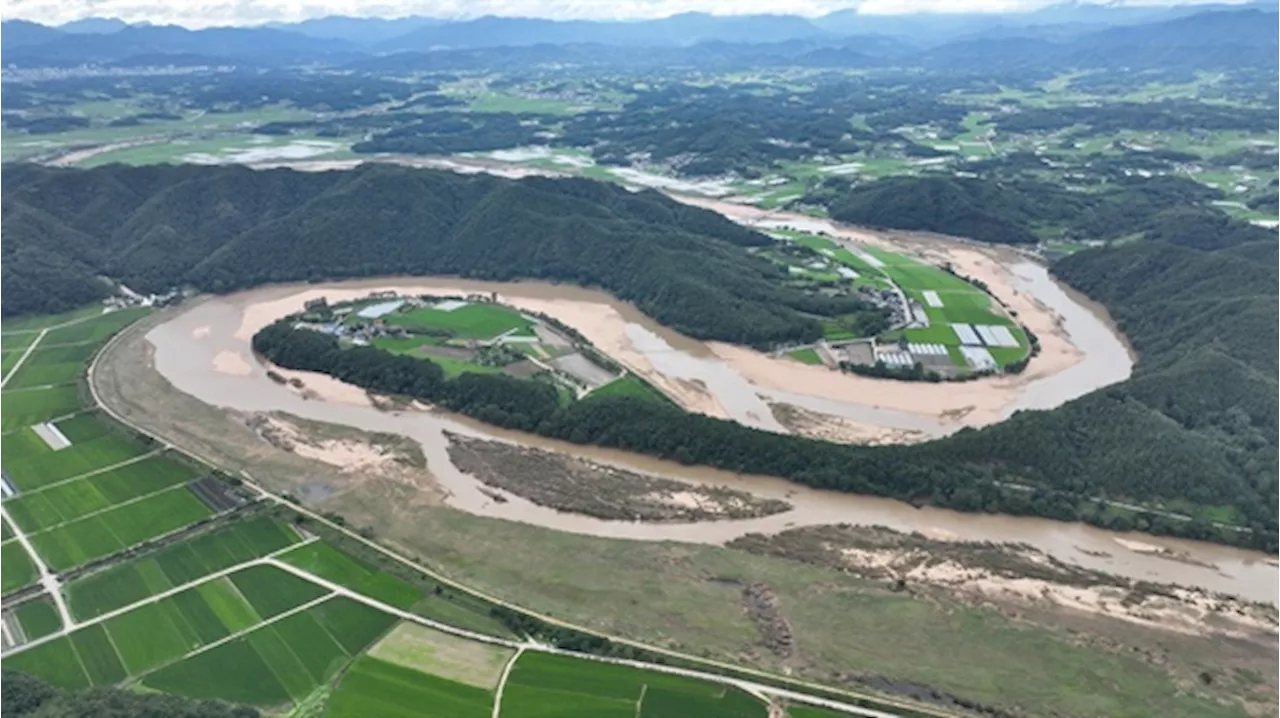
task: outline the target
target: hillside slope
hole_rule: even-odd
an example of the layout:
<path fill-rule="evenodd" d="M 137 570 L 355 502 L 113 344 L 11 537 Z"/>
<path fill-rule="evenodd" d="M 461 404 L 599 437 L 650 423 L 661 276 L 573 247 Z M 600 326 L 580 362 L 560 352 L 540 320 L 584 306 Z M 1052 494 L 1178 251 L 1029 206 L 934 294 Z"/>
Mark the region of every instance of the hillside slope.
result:
<path fill-rule="evenodd" d="M 95 273 L 118 279 L 137 291 L 158 291 L 181 283 L 220 293 L 266 283 L 403 274 L 443 274 L 497 280 L 540 279 L 600 287 L 634 303 L 656 319 L 691 336 L 755 345 L 816 339 L 822 332 L 816 317 L 863 311 L 858 301 L 809 296 L 783 286 L 778 268 L 741 250 L 774 241 L 708 211 L 680 204 L 654 192 L 634 193 L 613 185 L 582 180 L 533 178 L 518 181 L 379 165 L 343 172 L 256 171 L 241 167 L 164 166 L 133 168 L 115 165 L 84 171 L 25 166 L 7 168 L 4 190 L 4 314 L 66 309 L 102 295 Z"/>

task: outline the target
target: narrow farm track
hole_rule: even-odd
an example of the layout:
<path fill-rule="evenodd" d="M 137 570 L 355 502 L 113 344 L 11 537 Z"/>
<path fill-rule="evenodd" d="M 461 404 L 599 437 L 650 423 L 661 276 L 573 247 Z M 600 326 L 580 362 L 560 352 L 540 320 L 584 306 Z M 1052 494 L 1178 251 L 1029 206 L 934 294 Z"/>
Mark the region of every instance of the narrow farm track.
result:
<path fill-rule="evenodd" d="M 516 662 L 527 648 L 527 645 L 521 645 L 503 667 L 502 673 L 495 691 L 491 718 L 500 718 L 502 697 L 509 676 Z"/>
<path fill-rule="evenodd" d="M 8 513 L 7 508 L 0 504 L 0 513 L 13 532 L 15 538 L 29 555 L 38 572 L 39 582 L 50 595 L 62 621 L 63 629 L 59 633 L 64 632 L 76 624 L 67 607 L 60 586 L 60 582 L 57 575 L 51 571 L 36 551 L 23 530 L 14 522 Z"/>
<path fill-rule="evenodd" d="M 3 389 L 12 377 L 16 375 L 19 370 L 34 350 L 40 343 L 50 329 L 46 328 L 41 330 L 36 338 L 26 349 L 22 355 L 6 375 L 0 381 L 0 389 Z"/>
<path fill-rule="evenodd" d="M 322 515 L 266 489 L 247 472 L 237 471 L 244 485 L 265 499 L 299 514 L 439 583 L 497 606 L 528 615 L 545 623 L 603 637 L 616 644 L 625 645 L 689 662 L 767 680 L 781 680 L 797 688 L 808 689 L 828 694 L 839 694 L 883 706 L 901 709 L 917 715 L 932 715 L 941 718 L 955 718 L 958 714 L 937 707 L 825 686 L 802 680 L 780 676 L 761 670 L 689 654 L 619 636 L 606 634 L 528 609 L 461 583 L 330 520 Z M 865 708 L 849 703 L 791 689 L 777 688 L 763 683 L 706 672 L 663 665 L 575 652 L 537 644 L 528 644 L 477 634 L 411 614 L 342 588 L 350 598 L 419 624 L 445 632 L 493 644 L 539 651 L 582 659 L 627 666 L 699 679 L 735 687 L 751 693 L 758 693 L 871 718 L 901 718 L 900 714 Z M 87 371 L 87 384 L 94 403 L 117 422 L 207 466 L 218 467 L 218 463 L 188 448 L 174 444 L 165 437 L 128 419 L 104 401 L 95 382 L 95 371 L 99 362 L 130 330 L 126 329 L 113 336 L 94 357 Z M 267 558 L 258 561 L 283 565 Z M 294 572 L 307 573 L 290 566 Z"/>

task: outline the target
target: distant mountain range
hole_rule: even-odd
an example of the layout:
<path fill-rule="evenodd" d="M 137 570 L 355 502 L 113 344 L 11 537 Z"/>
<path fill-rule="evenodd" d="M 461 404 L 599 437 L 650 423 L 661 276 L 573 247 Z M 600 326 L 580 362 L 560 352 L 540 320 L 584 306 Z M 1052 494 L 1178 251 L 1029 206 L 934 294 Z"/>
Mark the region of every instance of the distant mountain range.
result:
<path fill-rule="evenodd" d="M 864 15 L 848 9 L 812 19 L 789 15 L 717 16 L 694 12 L 645 21 L 566 21 L 488 16 L 460 22 L 421 17 L 390 19 L 335 17 L 251 27 L 190 30 L 176 26 L 130 25 L 116 19 L 88 18 L 54 28 L 18 19 L 0 25 L 5 66 L 34 67 L 103 64 L 139 65 L 139 58 L 185 64 L 194 58 L 242 65 L 343 64 L 381 65 L 375 58 L 407 52 L 420 64 L 457 69 L 485 56 L 501 62 L 490 50 L 503 47 L 505 57 L 544 62 L 678 64 L 708 59 L 768 64 L 783 62 L 833 67 L 901 63 L 982 68 L 1021 62 L 1045 62 L 1149 66 L 1165 60 L 1188 67 L 1232 62 L 1228 48 L 1242 48 L 1241 63 L 1255 63 L 1269 49 L 1274 62 L 1277 33 L 1277 2 L 1273 0 L 1242 5 L 1120 6 L 1073 2 L 1024 13 Z"/>

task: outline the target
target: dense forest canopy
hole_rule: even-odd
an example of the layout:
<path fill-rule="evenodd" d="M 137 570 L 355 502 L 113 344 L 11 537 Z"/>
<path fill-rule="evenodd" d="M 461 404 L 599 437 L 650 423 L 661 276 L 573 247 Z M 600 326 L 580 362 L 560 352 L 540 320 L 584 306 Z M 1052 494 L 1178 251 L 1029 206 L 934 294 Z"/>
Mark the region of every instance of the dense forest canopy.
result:
<path fill-rule="evenodd" d="M 809 191 L 806 201 L 827 207 L 832 218 L 851 223 L 886 228 L 929 231 L 967 237 L 988 242 L 1032 245 L 1040 240 L 1035 230 L 1048 227 L 1067 239 L 1112 240 L 1135 236 L 1205 249 L 1214 249 L 1274 238 L 1274 232 L 1231 217 L 1207 202 L 1223 197 L 1220 191 L 1183 177 L 1161 175 L 1146 177 L 1121 175 L 1104 182 L 1089 192 L 1072 191 L 1052 183 L 1026 177 L 1017 169 L 1021 160 L 1016 157 L 984 162 L 994 178 L 935 176 L 897 176 L 857 185 L 833 178 Z M 1000 170 L 1010 168 L 1008 178 L 1000 178 Z"/>
<path fill-rule="evenodd" d="M 691 336 L 757 345 L 812 340 L 822 335 L 818 317 L 873 311 L 857 299 L 814 296 L 784 286 L 782 270 L 742 250 L 774 241 L 711 212 L 678 203 L 656 192 L 631 192 L 614 185 L 575 179 L 530 178 L 518 181 L 375 164 L 348 172 L 256 171 L 241 167 L 158 166 L 133 168 L 115 165 L 80 172 L 23 165 L 6 171 L 3 201 L 3 308 L 6 315 L 64 310 L 101 296 L 108 290 L 99 275 L 115 278 L 136 291 L 161 291 L 183 283 L 219 293 L 267 283 L 402 274 L 442 274 L 497 280 L 538 279 L 601 287 L 639 307 L 654 318 Z"/>

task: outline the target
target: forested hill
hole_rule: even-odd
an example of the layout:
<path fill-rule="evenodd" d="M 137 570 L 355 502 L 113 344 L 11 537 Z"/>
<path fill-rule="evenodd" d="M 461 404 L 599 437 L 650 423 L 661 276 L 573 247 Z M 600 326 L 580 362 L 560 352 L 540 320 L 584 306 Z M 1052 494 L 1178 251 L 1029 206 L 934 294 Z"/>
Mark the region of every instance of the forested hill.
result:
<path fill-rule="evenodd" d="M 224 292 L 266 283 L 406 274 L 439 274 L 498 280 L 543 279 L 599 287 L 636 304 L 654 319 L 692 336 L 755 345 L 819 338 L 822 329 L 813 315 L 847 314 L 861 308 L 855 300 L 809 296 L 782 286 L 780 270 L 742 250 L 773 241 L 709 211 L 683 205 L 652 191 L 634 193 L 613 185 L 586 180 L 530 178 L 521 181 L 373 164 L 345 172 L 256 171 L 241 167 L 161 166 L 65 170 L 26 165 L 6 167 L 3 192 L 3 310 L 5 315 L 64 310 L 101 296 L 107 289 L 100 276 L 117 279 L 138 292 L 160 290 L 186 283 L 207 291 Z"/>
<path fill-rule="evenodd" d="M 1140 242 L 1077 253 L 1054 264 L 1054 274 L 1106 306 L 1139 355 L 1131 380 L 1092 393 L 1049 412 L 1025 412 L 983 431 L 966 431 L 934 448 L 954 458 L 1014 476 L 1029 484 L 1083 489 L 1125 502 L 1137 498 L 1160 503 L 1170 510 L 1250 526 L 1255 531 L 1254 545 L 1274 551 L 1276 545 L 1278 400 L 1278 253 L 1275 238 L 1211 251 L 1159 242 Z M 1135 528 L 1132 518 L 1113 514 L 1098 523 L 1122 529 Z"/>

